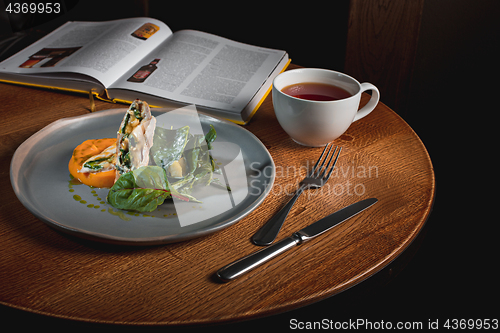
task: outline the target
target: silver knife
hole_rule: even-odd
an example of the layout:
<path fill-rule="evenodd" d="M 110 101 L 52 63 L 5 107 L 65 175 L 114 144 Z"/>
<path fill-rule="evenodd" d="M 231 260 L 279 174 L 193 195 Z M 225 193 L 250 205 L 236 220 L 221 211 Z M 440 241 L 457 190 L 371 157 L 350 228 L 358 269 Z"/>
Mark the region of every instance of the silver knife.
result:
<path fill-rule="evenodd" d="M 368 208 L 378 201 L 376 198 L 370 198 L 352 204 L 294 233 L 290 236 L 274 244 L 240 259 L 224 267 L 217 271 L 218 278 L 224 282 L 228 282 L 251 270 L 293 247 L 311 239 L 329 230 L 335 226 L 343 222 Z"/>

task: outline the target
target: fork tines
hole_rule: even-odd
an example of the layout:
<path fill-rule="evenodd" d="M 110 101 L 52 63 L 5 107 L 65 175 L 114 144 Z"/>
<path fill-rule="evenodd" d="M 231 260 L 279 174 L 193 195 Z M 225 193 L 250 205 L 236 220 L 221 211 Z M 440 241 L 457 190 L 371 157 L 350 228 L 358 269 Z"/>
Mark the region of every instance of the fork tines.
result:
<path fill-rule="evenodd" d="M 341 152 L 341 147 L 336 146 L 332 154 L 330 153 L 334 145 L 329 143 L 325 147 L 321 155 L 311 171 L 308 175 L 308 177 L 321 178 L 326 182 L 329 178 L 336 164 Z M 326 166 L 325 163 L 329 156 L 330 157 Z M 328 174 L 325 174 L 329 168 Z M 326 152 L 325 158 L 323 158 Z M 333 160 L 333 166 L 331 164 Z M 333 159 L 336 154 L 334 161 Z M 324 160 L 321 162 L 322 158 Z"/>

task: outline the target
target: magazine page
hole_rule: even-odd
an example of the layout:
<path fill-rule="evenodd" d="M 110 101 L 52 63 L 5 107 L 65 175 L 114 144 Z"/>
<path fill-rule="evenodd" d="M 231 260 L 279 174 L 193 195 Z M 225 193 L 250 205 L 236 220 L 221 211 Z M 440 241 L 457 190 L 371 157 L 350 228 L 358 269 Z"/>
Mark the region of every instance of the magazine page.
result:
<path fill-rule="evenodd" d="M 133 67 L 146 54 L 151 51 L 160 43 L 172 34 L 170 28 L 160 21 L 150 18 L 132 18 L 120 20 L 99 22 L 68 22 L 40 40 L 6 60 L 0 64 L 0 71 L 27 75 L 31 74 L 50 77 L 55 73 L 59 79 L 69 78 L 76 79 L 71 73 L 85 74 L 95 78 L 106 87 L 123 75 L 124 70 Z"/>
<path fill-rule="evenodd" d="M 121 96 L 119 91 L 112 92 L 114 88 L 141 92 L 146 94 L 158 96 L 185 103 L 201 105 L 217 109 L 239 112 L 246 106 L 284 56 L 286 51 L 275 50 L 253 46 L 233 41 L 207 33 L 190 30 L 183 30 L 174 33 L 172 37 L 161 45 L 110 87 L 110 95 Z"/>

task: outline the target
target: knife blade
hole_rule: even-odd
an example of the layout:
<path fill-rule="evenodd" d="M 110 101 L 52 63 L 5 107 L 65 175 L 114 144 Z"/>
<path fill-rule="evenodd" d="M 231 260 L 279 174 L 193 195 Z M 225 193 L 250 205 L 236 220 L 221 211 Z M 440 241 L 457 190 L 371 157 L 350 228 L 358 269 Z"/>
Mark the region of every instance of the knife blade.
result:
<path fill-rule="evenodd" d="M 228 282 L 255 268 L 282 253 L 331 229 L 337 225 L 360 213 L 374 204 L 378 201 L 376 198 L 370 198 L 352 204 L 333 213 L 294 233 L 289 237 L 242 258 L 219 269 L 216 274 L 219 279 L 224 282 Z"/>

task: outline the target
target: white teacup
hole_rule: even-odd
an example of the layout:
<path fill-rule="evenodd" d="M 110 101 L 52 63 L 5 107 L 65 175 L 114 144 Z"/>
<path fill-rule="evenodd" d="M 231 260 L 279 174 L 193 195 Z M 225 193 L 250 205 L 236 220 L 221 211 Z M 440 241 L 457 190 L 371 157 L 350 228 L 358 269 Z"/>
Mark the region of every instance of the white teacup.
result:
<path fill-rule="evenodd" d="M 302 68 L 283 72 L 273 80 L 272 96 L 275 113 L 280 124 L 295 142 L 307 146 L 323 146 L 341 136 L 352 123 L 368 115 L 377 105 L 380 95 L 378 90 L 372 83 L 361 83 L 346 74 L 330 70 L 309 68 Z M 320 83 L 333 85 L 349 92 L 352 96 L 342 99 L 330 101 L 317 101 L 293 97 L 281 91 L 284 87 L 299 83 Z M 372 89 L 372 96 L 368 103 L 358 111 L 362 92 Z"/>

